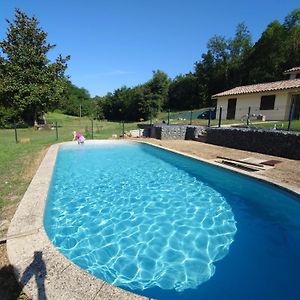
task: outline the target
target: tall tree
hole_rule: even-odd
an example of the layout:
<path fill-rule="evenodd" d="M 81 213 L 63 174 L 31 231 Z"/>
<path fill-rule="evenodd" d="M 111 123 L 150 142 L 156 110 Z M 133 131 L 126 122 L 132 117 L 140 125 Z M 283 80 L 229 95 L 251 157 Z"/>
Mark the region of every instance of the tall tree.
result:
<path fill-rule="evenodd" d="M 296 66 L 300 66 L 300 9 L 294 9 L 285 19 L 284 25 L 288 32 L 288 35 L 286 45 L 287 49 L 286 60 L 286 68 L 290 68 Z"/>
<path fill-rule="evenodd" d="M 154 117 L 161 111 L 168 106 L 168 91 L 170 83 L 171 82 L 167 74 L 162 71 L 158 70 L 153 72 L 153 76 L 149 81 L 142 85 L 137 88 L 136 92 L 136 96 L 138 108 L 138 113 L 140 118 L 147 119 Z"/>
<path fill-rule="evenodd" d="M 212 105 L 211 100 L 211 95 L 226 89 L 228 89 L 246 82 L 245 77 L 246 72 L 244 69 L 244 65 L 251 52 L 252 47 L 251 36 L 244 22 L 237 25 L 235 35 L 233 39 L 227 39 L 222 36 L 215 36 L 209 40 L 207 46 L 208 50 L 207 53 L 202 55 L 202 60 L 195 63 L 195 74 L 198 79 L 199 89 L 199 94 L 202 99 L 205 99 L 205 103 L 210 106 Z"/>
<path fill-rule="evenodd" d="M 158 71 L 153 71 L 153 75 L 151 80 L 146 83 L 148 87 L 149 91 L 149 93 L 147 93 L 148 98 L 153 102 L 153 109 L 157 112 L 161 111 L 161 110 L 167 106 L 168 96 L 168 89 L 170 84 L 170 80 L 167 74 L 160 70 L 156 70 Z"/>
<path fill-rule="evenodd" d="M 228 45 L 230 55 L 229 63 L 229 67 L 228 82 L 229 88 L 247 83 L 247 74 L 244 65 L 249 56 L 251 52 L 252 46 L 252 40 L 251 35 L 247 27 L 243 22 L 237 25 L 235 34 L 234 38 L 229 40 Z"/>
<path fill-rule="evenodd" d="M 185 110 L 198 108 L 204 106 L 203 98 L 200 97 L 198 91 L 198 86 L 197 77 L 191 73 L 184 75 L 180 75 L 175 78 L 170 85 L 169 90 L 169 107 L 177 110 L 181 109 Z"/>
<path fill-rule="evenodd" d="M 248 83 L 268 82 L 278 80 L 283 78 L 282 72 L 283 72 L 285 68 L 286 58 L 286 43 L 287 31 L 285 27 L 277 21 L 274 21 L 269 24 L 267 28 L 262 34 L 260 38 L 253 47 L 252 52 L 247 61 L 248 77 Z"/>
<path fill-rule="evenodd" d="M 13 111 L 12 117 L 18 120 L 22 120 L 31 125 L 40 113 L 46 112 L 56 106 L 66 87 L 66 82 L 64 79 L 64 73 L 67 67 L 67 62 L 70 57 L 65 57 L 59 56 L 54 63 L 50 63 L 47 57 L 47 52 L 56 46 L 46 43 L 47 33 L 39 27 L 39 23 L 36 17 L 31 18 L 16 8 L 15 15 L 15 19 L 12 21 L 6 20 L 9 25 L 6 39 L 0 42 L 0 46 L 2 53 L 2 67 L 0 85 L 0 105 L 7 110 Z"/>
<path fill-rule="evenodd" d="M 58 107 L 63 113 L 76 116 L 86 116 L 91 115 L 92 111 L 92 102 L 93 102 L 88 91 L 84 88 L 80 88 L 73 84 L 68 80 L 66 80 L 66 83 L 67 87 L 64 94 L 60 99 Z"/>

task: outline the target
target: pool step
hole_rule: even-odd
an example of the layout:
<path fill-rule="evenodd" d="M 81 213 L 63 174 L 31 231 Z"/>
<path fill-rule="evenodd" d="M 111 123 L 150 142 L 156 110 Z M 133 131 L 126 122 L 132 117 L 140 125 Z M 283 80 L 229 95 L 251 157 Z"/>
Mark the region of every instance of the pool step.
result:
<path fill-rule="evenodd" d="M 246 171 L 253 172 L 257 171 L 266 170 L 266 168 L 265 166 L 261 164 L 253 163 L 241 160 L 233 159 L 220 156 L 217 156 L 218 159 L 217 162 L 241 169 Z"/>

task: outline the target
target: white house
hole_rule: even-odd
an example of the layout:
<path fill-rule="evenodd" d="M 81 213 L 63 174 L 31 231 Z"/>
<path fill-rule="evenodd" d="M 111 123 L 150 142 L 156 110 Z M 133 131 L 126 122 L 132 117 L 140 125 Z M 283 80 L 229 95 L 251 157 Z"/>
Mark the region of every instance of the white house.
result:
<path fill-rule="evenodd" d="M 217 99 L 217 112 L 219 112 L 222 106 L 222 119 L 242 119 L 248 112 L 250 107 L 250 115 L 263 116 L 267 120 L 288 120 L 291 108 L 293 102 L 293 119 L 300 119 L 300 66 L 284 71 L 284 74 L 290 75 L 290 79 L 281 81 L 241 86 L 216 94 L 212 96 L 213 99 Z"/>

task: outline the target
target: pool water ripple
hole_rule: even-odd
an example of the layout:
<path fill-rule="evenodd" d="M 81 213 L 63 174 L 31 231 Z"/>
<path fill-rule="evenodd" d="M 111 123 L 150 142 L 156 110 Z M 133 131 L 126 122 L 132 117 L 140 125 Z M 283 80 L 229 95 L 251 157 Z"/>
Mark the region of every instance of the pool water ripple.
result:
<path fill-rule="evenodd" d="M 180 292 L 186 289 L 194 289 L 214 275 L 216 269 L 214 263 L 227 255 L 237 229 L 233 213 L 225 198 L 220 193 L 183 170 L 144 151 L 140 147 L 129 145 L 98 148 L 93 147 L 62 149 L 59 154 L 48 198 L 45 216 L 45 228 L 50 238 L 56 247 L 76 264 L 98 277 L 118 286 L 133 290 L 142 290 L 154 287 L 165 289 L 172 289 Z"/>

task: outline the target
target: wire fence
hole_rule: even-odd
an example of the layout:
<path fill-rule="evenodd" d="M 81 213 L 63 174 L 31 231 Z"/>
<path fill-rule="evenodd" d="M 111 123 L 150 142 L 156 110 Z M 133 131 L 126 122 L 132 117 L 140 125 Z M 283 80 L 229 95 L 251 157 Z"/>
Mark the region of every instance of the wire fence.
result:
<path fill-rule="evenodd" d="M 219 106 L 215 108 L 210 108 L 203 110 L 195 110 L 179 112 L 173 112 L 170 110 L 166 113 L 162 115 L 160 119 L 155 119 L 153 123 L 178 124 L 212 126 L 224 127 L 225 126 L 248 127 L 294 131 L 300 131 L 300 107 L 297 103 L 291 106 L 283 105 L 274 106 L 272 109 L 263 109 L 259 106 L 245 106 L 238 105 L 232 109 L 228 109 L 226 104 L 226 107 Z"/>
<path fill-rule="evenodd" d="M 46 124 L 37 124 L 33 127 L 27 128 L 22 128 L 22 124 L 15 123 L 10 125 L 12 129 L 2 130 L 2 135 L 1 142 L 8 142 L 14 140 L 17 142 L 27 142 L 31 141 L 39 143 L 51 143 L 59 141 L 70 141 L 73 137 L 73 131 L 80 132 L 87 139 L 94 139 L 121 138 L 125 136 L 131 136 L 130 130 L 136 131 L 154 124 L 162 124 L 171 125 L 178 124 L 224 127 L 232 126 L 237 127 L 260 128 L 268 130 L 283 130 L 300 132 L 300 101 L 295 101 L 290 105 L 280 105 L 272 107 L 269 109 L 263 109 L 259 106 L 243 106 L 239 104 L 232 108 L 225 107 L 220 106 L 213 108 L 176 112 L 170 110 L 161 114 L 159 118 L 151 119 L 143 124 L 137 123 L 114 122 L 102 121 L 92 119 L 67 116 L 59 118 L 48 118 Z M 134 135 L 139 136 L 141 132 L 135 132 Z"/>
<path fill-rule="evenodd" d="M 55 142 L 72 141 L 74 131 L 79 132 L 87 139 L 105 139 L 110 138 L 117 139 L 122 138 L 126 135 L 133 129 L 137 129 L 136 123 L 112 122 L 94 120 L 84 119 L 80 120 L 75 120 L 47 120 L 47 124 L 36 124 L 35 126 L 27 128 L 23 128 L 22 125 L 17 123 L 11 124 L 11 129 L 2 129 L 2 135 L 3 137 L 2 142 L 10 142 L 13 140 L 18 143 L 34 142 L 39 143 L 48 143 L 50 144 Z"/>

